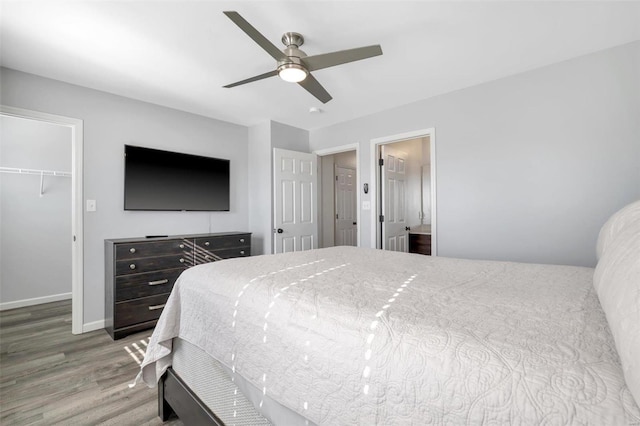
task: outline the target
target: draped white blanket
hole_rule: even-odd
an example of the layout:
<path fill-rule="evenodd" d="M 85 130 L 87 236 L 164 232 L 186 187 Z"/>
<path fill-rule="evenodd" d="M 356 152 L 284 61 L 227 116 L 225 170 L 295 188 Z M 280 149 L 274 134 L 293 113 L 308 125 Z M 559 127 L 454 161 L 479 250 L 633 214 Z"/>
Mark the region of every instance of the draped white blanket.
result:
<path fill-rule="evenodd" d="M 152 336 L 142 368 L 141 377 L 151 387 L 171 363 L 171 339 L 178 336 L 199 347 L 284 406 L 319 424 L 627 424 L 640 423 L 640 412 L 626 388 L 610 332 L 592 285 L 593 268 L 450 259 L 347 247 L 338 247 L 304 252 L 227 260 L 187 269 L 178 280 Z"/>

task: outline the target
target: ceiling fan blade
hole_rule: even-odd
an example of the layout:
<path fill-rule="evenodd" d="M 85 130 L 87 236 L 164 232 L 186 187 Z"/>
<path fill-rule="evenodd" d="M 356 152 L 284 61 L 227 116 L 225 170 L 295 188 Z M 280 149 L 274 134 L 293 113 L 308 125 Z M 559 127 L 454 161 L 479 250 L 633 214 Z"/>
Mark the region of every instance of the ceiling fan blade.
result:
<path fill-rule="evenodd" d="M 309 73 L 306 78 L 300 82 L 298 84 L 304 88 L 310 93 L 323 103 L 326 103 L 332 99 L 332 97 L 316 79 Z"/>
<path fill-rule="evenodd" d="M 333 52 L 301 58 L 306 65 L 309 71 L 313 71 L 330 67 L 342 64 L 361 60 L 380 55 L 383 53 L 380 45 L 373 45 L 363 47 Z"/>
<path fill-rule="evenodd" d="M 230 88 L 244 84 L 263 79 L 278 75 L 278 70 L 274 70 L 269 72 L 240 81 L 224 86 L 222 87 L 226 88 Z"/>
<path fill-rule="evenodd" d="M 224 14 L 230 19 L 252 39 L 276 60 L 286 60 L 287 56 L 272 43 L 267 39 L 238 13 L 234 11 L 225 11 Z"/>

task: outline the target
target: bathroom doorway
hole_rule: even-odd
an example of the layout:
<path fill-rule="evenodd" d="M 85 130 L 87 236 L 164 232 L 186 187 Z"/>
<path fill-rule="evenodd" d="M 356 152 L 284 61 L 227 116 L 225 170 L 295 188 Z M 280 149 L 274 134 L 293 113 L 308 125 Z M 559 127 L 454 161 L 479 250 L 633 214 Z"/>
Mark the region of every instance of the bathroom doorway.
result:
<path fill-rule="evenodd" d="M 374 220 L 376 224 L 374 228 L 376 247 L 380 249 L 434 255 L 438 252 L 435 225 L 435 137 L 433 129 L 372 140 L 374 163 L 372 169 L 372 181 L 376 183 L 376 204 Z"/>
<path fill-rule="evenodd" d="M 357 145 L 353 144 L 315 152 L 318 156 L 320 175 L 320 184 L 318 205 L 320 230 L 319 248 L 343 245 L 359 246 L 360 237 L 359 232 L 359 220 L 358 167 L 358 154 Z"/>

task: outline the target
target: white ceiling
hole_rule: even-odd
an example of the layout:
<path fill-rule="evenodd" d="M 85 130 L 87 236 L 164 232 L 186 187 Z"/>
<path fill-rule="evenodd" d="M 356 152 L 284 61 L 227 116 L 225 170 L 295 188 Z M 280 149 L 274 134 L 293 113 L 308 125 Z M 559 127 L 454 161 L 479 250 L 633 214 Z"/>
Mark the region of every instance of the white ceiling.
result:
<path fill-rule="evenodd" d="M 640 2 L 594 1 L 531 2 L 333 1 L 103 1 L 63 2 L 54 0 L 25 2 L 1 0 L 1 62 L 3 66 L 185 111 L 249 126 L 270 119 L 305 129 L 322 127 L 640 39 Z M 302 50 L 311 55 L 380 43 L 384 55 L 315 72 L 313 74 L 334 98 L 325 106 L 300 87 L 274 77 L 227 90 L 221 86 L 275 69 L 275 61 L 222 13 L 234 9 L 279 48 L 282 33 L 296 30 L 306 38 Z M 320 107 L 324 112 L 309 114 L 309 107 Z"/>

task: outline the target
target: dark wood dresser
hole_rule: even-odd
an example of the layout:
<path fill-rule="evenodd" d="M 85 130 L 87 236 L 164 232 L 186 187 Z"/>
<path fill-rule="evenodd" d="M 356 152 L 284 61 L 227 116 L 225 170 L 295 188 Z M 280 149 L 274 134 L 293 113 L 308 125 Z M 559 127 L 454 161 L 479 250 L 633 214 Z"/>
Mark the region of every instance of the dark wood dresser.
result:
<path fill-rule="evenodd" d="M 130 238 L 105 240 L 106 275 L 105 280 L 105 328 L 114 340 L 139 331 L 154 327 L 175 282 L 179 275 L 186 269 L 195 265 L 236 257 L 250 256 L 251 248 L 251 233 L 225 233 L 183 235 L 153 238 Z"/>

